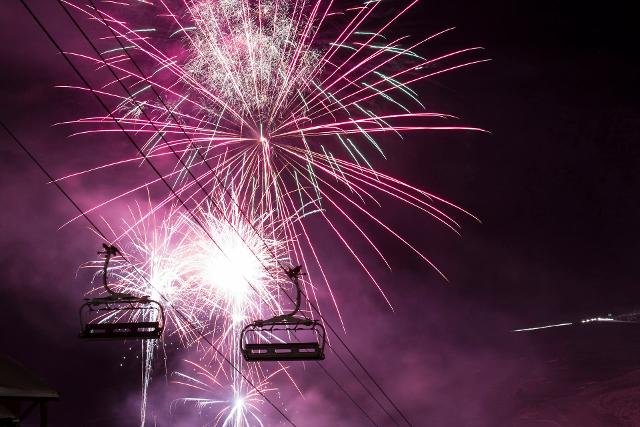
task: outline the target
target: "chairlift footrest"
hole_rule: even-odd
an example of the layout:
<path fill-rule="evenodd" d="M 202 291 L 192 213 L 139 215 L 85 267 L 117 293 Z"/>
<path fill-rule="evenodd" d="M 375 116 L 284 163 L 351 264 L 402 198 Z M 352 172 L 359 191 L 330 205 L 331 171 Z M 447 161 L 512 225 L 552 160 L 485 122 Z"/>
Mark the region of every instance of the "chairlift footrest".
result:
<path fill-rule="evenodd" d="M 246 344 L 242 350 L 242 354 L 246 361 L 293 361 L 316 360 L 324 360 L 324 353 L 318 343 L 314 342 L 309 343 L 272 343 Z"/>

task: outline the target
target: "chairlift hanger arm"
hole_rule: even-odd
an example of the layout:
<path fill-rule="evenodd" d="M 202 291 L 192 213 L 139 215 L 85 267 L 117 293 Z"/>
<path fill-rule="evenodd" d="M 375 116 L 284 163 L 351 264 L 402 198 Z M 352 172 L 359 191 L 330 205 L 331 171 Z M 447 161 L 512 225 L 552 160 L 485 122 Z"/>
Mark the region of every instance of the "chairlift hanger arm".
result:
<path fill-rule="evenodd" d="M 124 293 L 119 293 L 114 291 L 109 287 L 108 280 L 108 268 L 111 258 L 122 254 L 116 246 L 104 243 L 102 244 L 104 251 L 98 251 L 98 255 L 104 255 L 105 259 L 103 267 L 103 286 L 106 290 L 112 297 L 119 298 L 131 298 L 132 295 Z"/>
<path fill-rule="evenodd" d="M 286 273 L 289 278 L 294 284 L 296 288 L 296 295 L 295 306 L 294 310 L 290 313 L 284 315 L 288 317 L 293 317 L 299 312 L 301 304 L 301 289 L 299 281 L 300 276 L 306 274 L 301 271 L 302 267 L 303 266 L 299 265 L 285 270 Z"/>
<path fill-rule="evenodd" d="M 253 323 L 258 324 L 266 324 L 281 322 L 299 322 L 302 320 L 310 320 L 305 317 L 295 316 L 299 313 L 301 304 L 301 298 L 302 294 L 299 282 L 299 276 L 306 274 L 301 272 L 302 266 L 298 265 L 298 266 L 283 270 L 295 285 L 296 289 L 296 295 L 295 306 L 293 311 L 264 320 L 259 320 Z"/>

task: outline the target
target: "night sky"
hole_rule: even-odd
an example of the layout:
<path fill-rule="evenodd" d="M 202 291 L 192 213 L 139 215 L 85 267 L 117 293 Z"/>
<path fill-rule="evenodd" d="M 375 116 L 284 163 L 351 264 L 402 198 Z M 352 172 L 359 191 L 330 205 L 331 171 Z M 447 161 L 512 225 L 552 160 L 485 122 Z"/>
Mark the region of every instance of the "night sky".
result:
<path fill-rule="evenodd" d="M 394 306 L 393 312 L 357 266 L 328 239 L 319 239 L 345 319 L 347 342 L 415 426 L 640 426 L 640 328 L 636 325 L 599 325 L 514 334 L 512 329 L 639 309 L 640 201 L 640 130 L 640 62 L 637 58 L 637 24 L 627 3 L 615 1 L 590 6 L 585 2 L 475 2 L 423 0 L 395 31 L 419 37 L 454 25 L 457 29 L 437 42 L 440 50 L 480 45 L 492 61 L 441 76 L 416 88 L 430 107 L 461 117 L 463 123 L 487 129 L 491 134 L 466 132 L 422 133 L 384 147 L 389 160 L 376 162 L 376 167 L 460 205 L 480 217 L 482 224 L 465 217 L 460 238 L 417 212 L 386 200 L 383 218 L 417 244 L 450 279 L 447 284 L 431 268 L 390 237 L 378 238 L 394 270 L 372 268 Z M 78 267 L 91 258 L 101 243 L 81 220 L 59 229 L 76 212 L 6 135 L 0 131 L 0 273 L 0 352 L 19 360 L 61 393 L 62 399 L 51 407 L 52 426 L 139 426 L 140 382 L 139 346 L 135 344 L 82 343 L 77 337 L 77 309 L 88 288 L 90 273 Z M 0 15 L 1 95 L 0 116 L 55 176 L 96 163 L 96 157 L 130 152 L 121 138 L 109 144 L 86 137 L 68 138 L 71 128 L 51 125 L 101 111 L 90 97 L 54 87 L 79 82 L 17 0 L 5 0 Z M 293 369 L 304 398 L 285 382 L 275 400 L 299 426 L 365 426 L 371 424 L 315 365 Z M 206 425 L 207 418 L 179 405 L 168 412 L 168 404 L 181 390 L 159 373 L 151 387 L 149 425 L 168 426 Z M 131 176 L 94 176 L 69 182 L 68 191 L 84 207 L 113 193 L 113 186 L 128 185 L 151 172 L 141 168 Z M 75 31 L 53 0 L 30 2 L 67 50 L 85 50 Z M 323 365 L 339 378 L 381 426 L 394 425 L 330 354 Z M 264 406 L 266 425 L 284 425 L 270 407 Z M 181 357 L 173 357 L 167 368 L 170 373 L 181 368 Z"/>

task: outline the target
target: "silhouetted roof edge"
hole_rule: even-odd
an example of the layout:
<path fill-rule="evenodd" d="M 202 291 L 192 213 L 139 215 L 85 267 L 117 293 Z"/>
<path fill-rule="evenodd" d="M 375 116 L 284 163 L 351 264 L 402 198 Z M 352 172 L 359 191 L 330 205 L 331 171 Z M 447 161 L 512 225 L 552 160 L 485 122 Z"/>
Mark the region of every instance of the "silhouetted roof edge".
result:
<path fill-rule="evenodd" d="M 0 406 L 0 421 L 7 420 L 15 420 L 15 415 L 8 410 L 8 409 L 1 405 Z"/>
<path fill-rule="evenodd" d="M 59 394 L 45 383 L 39 378 L 20 363 L 5 355 L 0 354 L 0 399 L 7 398 L 42 399 L 59 399 Z"/>

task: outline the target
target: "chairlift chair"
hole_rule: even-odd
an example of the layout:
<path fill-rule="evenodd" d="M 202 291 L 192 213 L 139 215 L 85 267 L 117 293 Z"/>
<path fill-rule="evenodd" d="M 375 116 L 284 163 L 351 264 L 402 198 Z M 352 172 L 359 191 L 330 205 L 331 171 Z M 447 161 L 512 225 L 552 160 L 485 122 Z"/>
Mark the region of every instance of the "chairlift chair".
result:
<path fill-rule="evenodd" d="M 301 291 L 298 279 L 301 274 L 301 265 L 287 270 L 287 274 L 296 286 L 297 293 L 295 307 L 291 313 L 276 316 L 266 320 L 257 320 L 244 327 L 240 336 L 240 348 L 244 359 L 249 362 L 264 361 L 300 361 L 323 360 L 326 335 L 325 329 L 320 321 L 297 315 L 300 309 Z M 299 335 L 304 335 L 304 340 L 299 339 Z M 298 341 L 292 342 L 292 337 Z"/>
<path fill-rule="evenodd" d="M 103 244 L 104 251 L 97 253 L 105 256 L 105 261 L 103 269 L 103 286 L 109 294 L 105 297 L 101 297 L 90 299 L 86 299 L 80 308 L 80 317 L 81 327 L 80 338 L 90 340 L 154 339 L 159 339 L 163 332 L 165 320 L 163 306 L 148 296 L 137 297 L 129 294 L 115 292 L 109 288 L 107 276 L 109 263 L 111 258 L 118 255 L 119 251 L 115 246 Z M 148 319 L 140 322 L 134 319 Z"/>

